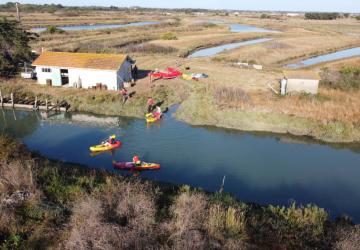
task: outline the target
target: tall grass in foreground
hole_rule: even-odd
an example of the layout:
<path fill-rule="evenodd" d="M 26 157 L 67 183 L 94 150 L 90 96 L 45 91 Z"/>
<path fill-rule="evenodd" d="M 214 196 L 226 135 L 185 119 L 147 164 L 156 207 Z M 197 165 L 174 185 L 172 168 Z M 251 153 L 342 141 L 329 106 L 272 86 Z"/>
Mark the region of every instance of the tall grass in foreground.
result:
<path fill-rule="evenodd" d="M 127 178 L 96 170 L 91 170 L 58 162 L 52 162 L 38 156 L 34 158 L 22 145 L 8 146 L 10 138 L 0 136 L 0 152 L 6 152 L 0 162 L 0 249 L 166 249 L 332 249 L 357 249 L 360 237 L 360 229 L 347 222 L 335 223 L 329 221 L 326 211 L 314 205 L 298 206 L 294 203 L 289 207 L 273 206 L 264 206 L 243 203 L 226 194 L 207 194 L 202 191 L 192 189 L 188 186 L 179 187 L 144 181 L 137 178 Z M 30 192 L 29 196 L 19 199 L 17 195 L 18 190 Z M 33 181 L 29 181 L 28 176 L 32 176 Z"/>

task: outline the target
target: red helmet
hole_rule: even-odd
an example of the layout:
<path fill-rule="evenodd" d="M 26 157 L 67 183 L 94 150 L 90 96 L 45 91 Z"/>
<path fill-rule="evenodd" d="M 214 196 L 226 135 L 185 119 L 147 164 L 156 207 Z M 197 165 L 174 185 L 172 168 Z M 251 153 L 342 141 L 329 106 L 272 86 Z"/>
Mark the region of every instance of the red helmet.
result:
<path fill-rule="evenodd" d="M 139 160 L 139 158 L 136 154 L 133 158 L 133 162 L 138 162 Z"/>

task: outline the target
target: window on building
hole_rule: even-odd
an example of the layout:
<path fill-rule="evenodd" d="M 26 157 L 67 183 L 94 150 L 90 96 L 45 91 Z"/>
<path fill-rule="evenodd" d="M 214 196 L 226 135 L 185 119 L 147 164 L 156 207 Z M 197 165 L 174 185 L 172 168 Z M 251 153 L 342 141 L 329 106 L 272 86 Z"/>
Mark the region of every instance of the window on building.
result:
<path fill-rule="evenodd" d="M 51 72 L 51 69 L 49 68 L 42 68 L 42 72 L 49 73 Z"/>

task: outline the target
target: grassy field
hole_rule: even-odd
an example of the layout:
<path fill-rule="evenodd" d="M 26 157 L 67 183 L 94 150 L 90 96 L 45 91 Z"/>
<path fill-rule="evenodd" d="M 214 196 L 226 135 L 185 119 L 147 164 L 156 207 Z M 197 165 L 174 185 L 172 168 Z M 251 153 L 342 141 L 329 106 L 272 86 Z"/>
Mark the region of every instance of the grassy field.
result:
<path fill-rule="evenodd" d="M 124 177 L 106 172 L 49 160 L 31 153 L 22 145 L 8 137 L 0 136 L 0 248 L 5 249 L 86 249 L 93 248 L 120 249 L 124 248 L 139 249 L 149 248 L 164 249 L 240 249 L 355 249 L 359 245 L 360 235 L 359 227 L 354 225 L 347 219 L 339 219 L 335 222 L 330 220 L 326 211 L 314 205 L 299 206 L 294 203 L 288 207 L 264 206 L 243 203 L 224 193 L 208 193 L 185 186 L 176 186 L 148 181 L 133 177 Z"/>

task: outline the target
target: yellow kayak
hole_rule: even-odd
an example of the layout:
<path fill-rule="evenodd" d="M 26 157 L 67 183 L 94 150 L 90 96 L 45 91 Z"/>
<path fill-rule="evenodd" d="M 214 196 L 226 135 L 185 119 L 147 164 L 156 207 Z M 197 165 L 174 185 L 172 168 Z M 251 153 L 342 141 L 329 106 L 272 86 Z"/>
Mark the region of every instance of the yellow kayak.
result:
<path fill-rule="evenodd" d="M 151 113 L 147 113 L 149 114 L 146 114 L 145 118 L 147 122 L 147 123 L 151 123 L 155 122 L 159 120 L 158 118 L 154 117 L 153 116 Z"/>
<path fill-rule="evenodd" d="M 117 148 L 121 146 L 121 142 L 120 141 L 116 141 L 114 144 L 110 145 L 102 144 L 90 147 L 90 151 L 95 152 L 101 152 L 111 150 Z"/>

